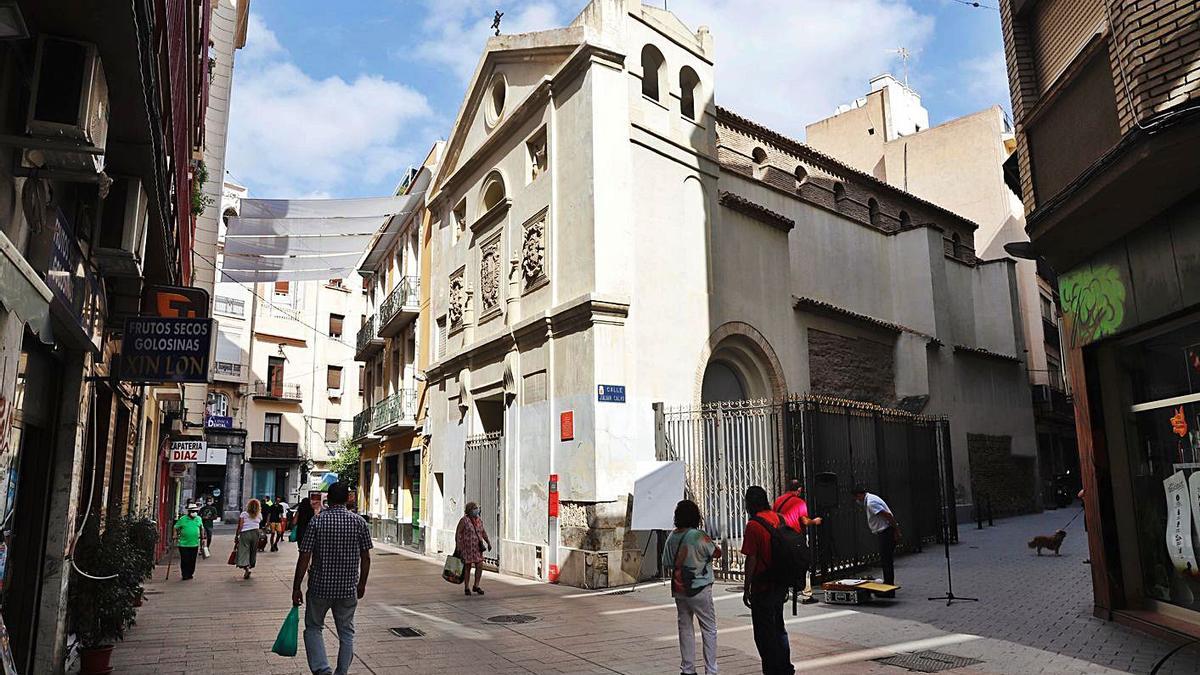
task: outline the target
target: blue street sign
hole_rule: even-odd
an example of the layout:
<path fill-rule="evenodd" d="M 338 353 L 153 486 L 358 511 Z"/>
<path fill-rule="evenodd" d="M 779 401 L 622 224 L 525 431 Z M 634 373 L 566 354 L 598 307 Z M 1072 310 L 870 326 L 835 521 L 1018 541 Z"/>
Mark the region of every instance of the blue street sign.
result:
<path fill-rule="evenodd" d="M 625 386 L 621 385 L 598 385 L 597 390 L 597 400 L 603 402 L 626 403 Z"/>
<path fill-rule="evenodd" d="M 209 415 L 206 419 L 206 427 L 210 428 L 233 429 L 233 422 L 232 417 L 226 416 Z"/>

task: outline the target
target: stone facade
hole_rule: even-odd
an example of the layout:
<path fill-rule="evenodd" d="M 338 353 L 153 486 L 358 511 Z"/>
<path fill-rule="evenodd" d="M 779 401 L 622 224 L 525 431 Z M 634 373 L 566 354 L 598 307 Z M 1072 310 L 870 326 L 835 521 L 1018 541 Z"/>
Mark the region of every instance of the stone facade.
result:
<path fill-rule="evenodd" d="M 896 402 L 894 353 L 891 345 L 863 338 L 848 337 L 810 328 L 808 332 L 808 342 L 810 369 L 810 393 L 874 403 L 884 406 L 893 406 Z"/>
<path fill-rule="evenodd" d="M 976 505 L 985 516 L 990 512 L 995 518 L 1033 512 L 1038 510 L 1035 458 L 1017 456 L 1012 453 L 1012 438 L 1008 436 L 995 436 L 979 434 L 967 434 L 967 440 Z"/>

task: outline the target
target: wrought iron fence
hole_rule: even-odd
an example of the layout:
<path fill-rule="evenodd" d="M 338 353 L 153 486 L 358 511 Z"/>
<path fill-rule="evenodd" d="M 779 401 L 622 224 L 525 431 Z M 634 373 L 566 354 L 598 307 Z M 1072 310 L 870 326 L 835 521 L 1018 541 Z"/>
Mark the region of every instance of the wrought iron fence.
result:
<path fill-rule="evenodd" d="M 919 550 L 923 544 L 942 540 L 942 500 L 953 495 L 948 422 L 850 401 L 811 397 L 793 397 L 783 401 L 758 400 L 711 403 L 697 407 L 667 408 L 656 406 L 660 428 L 657 459 L 685 462 L 686 495 L 700 506 L 707 530 L 727 553 L 716 572 L 722 578 L 742 578 L 744 571 L 740 547 L 746 517 L 742 501 L 747 486 L 760 484 L 772 496 L 780 494 L 788 478 L 803 480 L 811 515 L 823 517 L 823 525 L 809 529 L 816 578 L 839 575 L 877 562 L 878 552 L 866 526 L 864 512 L 849 492 L 857 484 L 885 499 L 902 525 L 901 551 Z M 949 530 L 952 541 L 956 541 L 957 523 L 951 520 Z"/>
<path fill-rule="evenodd" d="M 376 316 L 371 314 L 361 326 L 356 337 L 356 352 L 362 352 L 369 346 L 372 341 L 378 339 L 376 327 Z"/>
<path fill-rule="evenodd" d="M 369 407 L 354 416 L 353 421 L 352 440 L 359 440 L 366 437 L 370 433 L 372 424 L 373 413 L 373 409 Z"/>
<path fill-rule="evenodd" d="M 405 389 L 383 399 L 373 407 L 373 420 L 371 426 L 371 431 L 378 431 L 387 427 L 398 424 L 404 421 L 413 421 L 415 417 L 416 400 L 415 395 L 415 390 Z"/>
<path fill-rule="evenodd" d="M 414 311 L 419 303 L 420 278 L 416 276 L 406 276 L 395 286 L 380 306 L 379 313 L 379 322 L 381 326 L 386 324 L 404 308 L 409 308 Z"/>
<path fill-rule="evenodd" d="M 298 400 L 303 399 L 301 385 L 298 383 L 275 383 L 256 380 L 251 387 L 251 392 L 253 396 Z"/>

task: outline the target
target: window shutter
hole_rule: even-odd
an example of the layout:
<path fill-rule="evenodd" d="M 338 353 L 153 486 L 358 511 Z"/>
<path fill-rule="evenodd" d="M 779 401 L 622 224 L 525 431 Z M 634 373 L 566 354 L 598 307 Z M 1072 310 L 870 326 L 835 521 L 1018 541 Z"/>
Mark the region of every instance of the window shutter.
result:
<path fill-rule="evenodd" d="M 287 295 L 290 290 L 290 281 L 275 281 L 274 284 L 274 290 L 275 294 L 283 295 Z"/>
<path fill-rule="evenodd" d="M 342 386 L 342 368 L 335 366 L 329 366 L 327 372 L 327 387 L 332 390 L 340 390 Z"/>
<path fill-rule="evenodd" d="M 329 335 L 333 337 L 340 337 L 343 333 L 344 316 L 336 314 L 330 314 L 329 321 Z"/>

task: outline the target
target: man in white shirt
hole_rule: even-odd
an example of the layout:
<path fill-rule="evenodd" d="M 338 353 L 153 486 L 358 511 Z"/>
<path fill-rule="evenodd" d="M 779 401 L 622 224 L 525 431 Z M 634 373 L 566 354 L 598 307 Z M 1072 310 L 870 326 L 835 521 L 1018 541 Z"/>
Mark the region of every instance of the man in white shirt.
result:
<path fill-rule="evenodd" d="M 867 492 L 865 488 L 855 487 L 852 492 L 856 501 L 863 507 L 866 514 L 868 527 L 877 540 L 885 585 L 894 585 L 894 553 L 896 545 L 901 539 L 900 528 L 888 505 L 877 495 Z M 878 594 L 884 597 L 894 597 L 894 593 Z"/>

